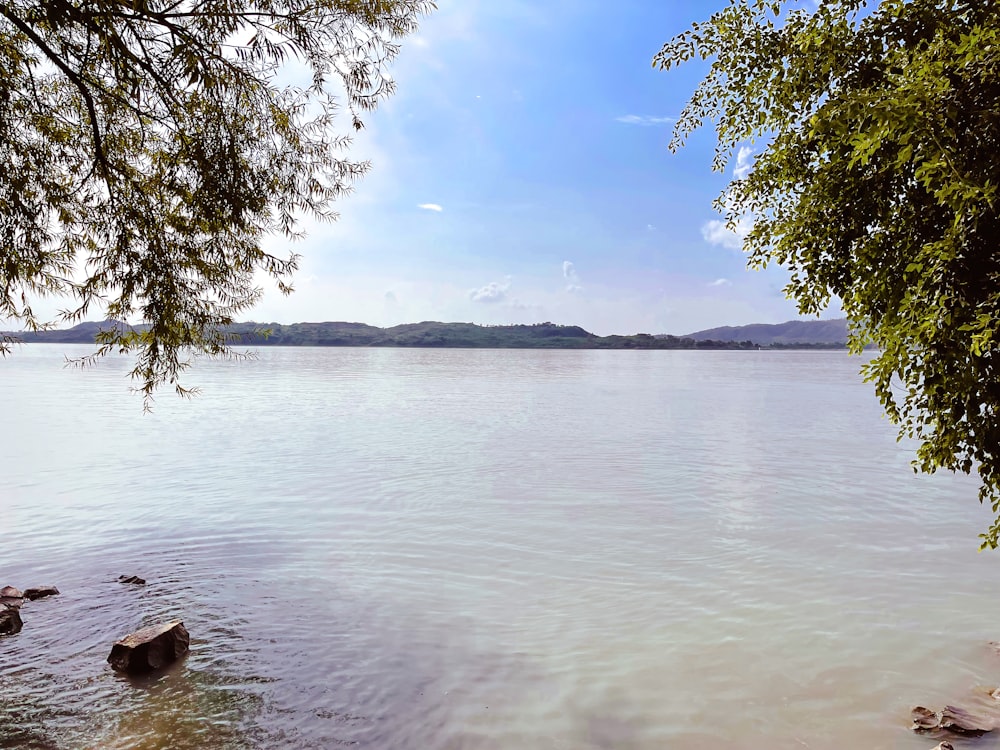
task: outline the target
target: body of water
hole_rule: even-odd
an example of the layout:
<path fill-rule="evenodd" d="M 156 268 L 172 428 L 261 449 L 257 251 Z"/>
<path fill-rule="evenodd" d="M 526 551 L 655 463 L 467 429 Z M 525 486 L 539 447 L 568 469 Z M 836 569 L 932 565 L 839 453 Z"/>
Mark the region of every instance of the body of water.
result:
<path fill-rule="evenodd" d="M 936 742 L 909 732 L 910 705 L 969 704 L 1000 682 L 1000 658 L 985 645 L 1000 636 L 1000 555 L 977 552 L 977 535 L 990 520 L 969 477 L 913 475 L 910 446 L 898 444 L 854 358 L 840 352 L 631 352 L 264 348 L 254 362 L 200 361 L 185 380 L 203 391 L 189 402 L 162 392 L 151 415 L 127 389 L 128 359 L 109 359 L 86 371 L 62 368 L 62 356 L 86 354 L 87 348 L 33 345 L 0 363 L 0 586 L 58 585 L 61 596 L 24 604 L 22 633 L 0 640 L 0 748 L 357 748 L 416 750 L 563 749 L 567 750 L 928 748 Z M 192 635 L 192 653 L 168 673 L 148 681 L 114 675 L 104 660 L 114 640 L 144 624 L 181 617 Z M 146 577 L 145 588 L 116 583 L 122 573 Z"/>

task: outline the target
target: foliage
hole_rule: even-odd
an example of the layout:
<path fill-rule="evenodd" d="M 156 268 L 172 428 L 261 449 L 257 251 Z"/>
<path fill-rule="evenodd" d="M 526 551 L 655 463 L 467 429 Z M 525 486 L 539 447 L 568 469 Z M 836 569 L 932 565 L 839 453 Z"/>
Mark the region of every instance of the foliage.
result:
<path fill-rule="evenodd" d="M 777 0 L 731 0 L 727 7 L 668 42 L 653 61 L 663 70 L 699 57 L 713 62 L 678 120 L 671 147 L 675 148 L 708 119 L 719 136 L 714 167 L 722 171 L 738 145 L 761 142 L 753 171 L 729 185 L 717 203 L 732 225 L 750 214 L 756 221 L 743 246 L 753 267 L 779 262 L 792 272 L 787 291 L 803 313 L 818 313 L 836 294 L 850 322 L 854 351 L 873 340 L 881 353 L 864 369 L 889 417 L 899 425 L 900 436 L 919 440 L 914 470 L 979 472 L 981 498 L 1000 514 L 1000 266 L 997 186 L 1000 176 L 1000 4 L 978 0 L 886 0 L 869 9 L 862 0 L 829 0 L 804 7 Z M 984 547 L 997 547 L 1000 516 L 982 537 Z"/>
<path fill-rule="evenodd" d="M 343 157 L 348 136 L 333 130 L 339 107 L 355 130 L 362 127 L 361 116 L 394 90 L 386 68 L 398 51 L 398 38 L 414 30 L 421 15 L 434 8 L 428 0 L 15 0 L 0 0 L 0 279 L 0 319 L 14 319 L 32 331 L 50 324 L 37 316 L 30 302 L 41 295 L 67 296 L 72 304 L 60 314 L 61 321 L 80 321 L 93 306 L 112 320 L 146 322 L 140 331 L 117 325 L 99 335 L 99 352 L 138 351 L 135 376 L 148 400 L 156 386 L 168 382 L 184 393 L 177 380 L 190 352 L 221 353 L 229 350 L 221 329 L 261 296 L 255 273 L 271 277 L 286 294 L 298 258 L 264 251 L 262 241 L 271 234 L 296 239 L 301 218 L 335 219 L 331 206 L 369 166 Z"/>

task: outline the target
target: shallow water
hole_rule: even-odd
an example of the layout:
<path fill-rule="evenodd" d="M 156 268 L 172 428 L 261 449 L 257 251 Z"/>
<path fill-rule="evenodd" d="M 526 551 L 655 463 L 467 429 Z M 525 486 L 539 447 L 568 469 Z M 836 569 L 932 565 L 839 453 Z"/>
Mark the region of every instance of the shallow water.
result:
<path fill-rule="evenodd" d="M 0 363 L 0 527 L 0 585 L 57 584 L 62 596 L 25 604 L 23 633 L 0 641 L 0 748 L 538 748 L 651 750 L 655 748 L 928 748 L 936 743 L 908 731 L 911 704 L 974 703 L 976 690 L 1000 683 L 1000 660 L 984 644 L 1000 636 L 1000 556 L 975 550 L 989 519 L 968 477 L 917 477 L 852 358 L 838 352 L 623 352 L 328 349 L 262 349 L 258 362 L 200 362 L 186 379 L 204 392 L 191 402 L 163 394 L 149 416 L 127 389 L 127 360 L 113 359 L 85 371 L 61 368 L 62 357 L 88 349 L 35 345 Z M 166 674 L 143 682 L 118 677 L 103 662 L 114 639 L 142 625 L 181 616 L 192 635 L 192 654 Z M 142 575 L 149 583 L 140 589 L 115 582 L 119 573 Z"/>

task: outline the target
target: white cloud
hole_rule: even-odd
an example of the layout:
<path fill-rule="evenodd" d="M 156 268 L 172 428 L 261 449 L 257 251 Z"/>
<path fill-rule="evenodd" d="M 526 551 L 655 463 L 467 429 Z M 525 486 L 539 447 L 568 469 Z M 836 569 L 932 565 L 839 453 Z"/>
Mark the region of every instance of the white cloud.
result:
<path fill-rule="evenodd" d="M 736 222 L 735 231 L 728 228 L 724 220 L 710 220 L 701 227 L 702 236 L 708 243 L 735 250 L 742 250 L 744 239 L 753 228 L 754 220 L 752 216 L 743 216 Z"/>
<path fill-rule="evenodd" d="M 567 292 L 575 293 L 583 291 L 583 288 L 580 284 L 579 276 L 575 269 L 574 264 L 570 261 L 563 261 L 563 276 L 567 284 L 565 288 Z"/>
<path fill-rule="evenodd" d="M 469 298 L 473 301 L 488 304 L 493 304 L 505 301 L 511 285 L 511 277 L 507 276 L 503 282 L 491 282 L 477 289 L 469 290 Z"/>
<path fill-rule="evenodd" d="M 418 204 L 418 208 L 425 210 L 436 212 L 442 212 L 443 208 L 441 205 L 433 203 L 424 203 L 422 204 Z"/>
<path fill-rule="evenodd" d="M 628 114 L 614 118 L 616 122 L 632 125 L 647 126 L 663 125 L 675 122 L 676 118 L 667 116 L 656 116 Z"/>
<path fill-rule="evenodd" d="M 745 178 L 752 168 L 753 164 L 751 157 L 755 151 L 751 148 L 743 145 L 739 150 L 737 156 L 736 164 L 733 171 L 736 178 L 741 179 Z"/>
<path fill-rule="evenodd" d="M 719 278 L 714 281 L 708 284 L 709 287 L 718 287 L 731 286 L 732 282 L 728 279 L 724 278 Z"/>

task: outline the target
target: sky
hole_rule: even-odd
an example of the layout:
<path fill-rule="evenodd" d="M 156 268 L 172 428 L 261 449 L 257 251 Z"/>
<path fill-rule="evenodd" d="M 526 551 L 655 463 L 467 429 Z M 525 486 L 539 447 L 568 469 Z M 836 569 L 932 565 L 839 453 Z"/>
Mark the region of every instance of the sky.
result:
<path fill-rule="evenodd" d="M 245 318 L 260 322 L 353 321 L 382 326 L 430 320 L 502 324 L 550 321 L 583 327 L 598 334 L 687 333 L 716 326 L 782 322 L 798 316 L 782 291 L 788 276 L 782 268 L 747 271 L 738 236 L 726 230 L 711 204 L 733 175 L 752 166 L 753 150 L 744 148 L 723 175 L 712 171 L 713 130 L 699 131 L 678 154 L 668 151 L 673 123 L 706 68 L 700 61 L 667 73 L 651 68 L 651 59 L 665 41 L 724 4 L 724 0 L 472 0 L 439 0 L 438 10 L 424 19 L 418 33 L 404 39 L 392 72 L 398 88 L 355 136 L 348 156 L 371 161 L 372 170 L 337 207 L 341 218 L 334 224 L 305 224 L 308 236 L 291 248 L 303 257 L 291 297 L 283 296 L 267 283 L 265 297 Z M 287 253 L 283 240 L 273 239 L 267 249 Z"/>
<path fill-rule="evenodd" d="M 407 37 L 393 68 L 397 94 L 372 115 L 350 148 L 352 157 L 372 160 L 372 170 L 338 206 L 341 217 L 335 225 L 309 226 L 309 237 L 295 246 L 303 258 L 291 298 L 270 290 L 248 317 L 263 322 L 349 320 L 384 326 L 428 320 L 500 324 L 550 321 L 581 326 L 596 333 L 686 333 L 714 326 L 786 321 L 798 315 L 782 290 L 788 277 L 782 268 L 748 271 L 738 236 L 726 230 L 711 204 L 737 169 L 752 165 L 753 152 L 743 149 L 724 175 L 710 170 L 715 140 L 710 128 L 697 134 L 675 155 L 668 148 L 673 122 L 706 68 L 699 62 L 668 73 L 652 69 L 651 58 L 670 37 L 709 15 L 717 0 L 621 0 L 611 5 L 600 0 L 442 0 L 415 36 Z"/>

